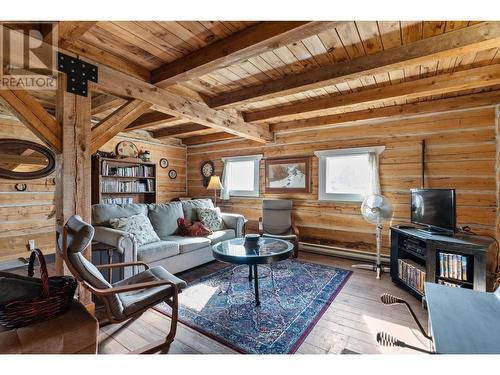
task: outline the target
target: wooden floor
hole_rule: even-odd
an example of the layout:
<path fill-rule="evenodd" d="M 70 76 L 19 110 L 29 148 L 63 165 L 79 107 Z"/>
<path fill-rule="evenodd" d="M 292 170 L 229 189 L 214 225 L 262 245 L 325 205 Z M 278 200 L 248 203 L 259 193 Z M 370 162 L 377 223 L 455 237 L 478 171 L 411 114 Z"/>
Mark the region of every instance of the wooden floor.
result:
<path fill-rule="evenodd" d="M 302 252 L 299 258 L 307 261 L 327 264 L 347 269 L 351 269 L 354 273 L 328 309 L 307 337 L 296 353 L 340 354 L 344 349 L 358 353 L 394 353 L 415 354 L 419 352 L 401 348 L 382 348 L 376 343 L 375 336 L 377 332 L 384 331 L 410 344 L 424 349 L 428 348 L 428 341 L 421 335 L 412 319 L 403 306 L 388 307 L 381 304 L 379 295 L 386 292 L 405 298 L 411 304 L 423 325 L 427 327 L 427 317 L 418 300 L 393 284 L 388 274 L 384 274 L 381 280 L 376 280 L 373 272 L 364 270 L 353 269 L 351 265 L 358 262 L 327 256 Z M 111 325 L 101 328 L 99 339 L 99 353 L 125 353 L 139 348 L 155 340 L 162 338 L 169 328 L 169 318 L 153 310 L 149 310 L 133 323 L 119 325 Z M 175 354 L 212 354 L 235 353 L 234 351 L 215 341 L 179 323 L 176 339 L 167 352 Z"/>

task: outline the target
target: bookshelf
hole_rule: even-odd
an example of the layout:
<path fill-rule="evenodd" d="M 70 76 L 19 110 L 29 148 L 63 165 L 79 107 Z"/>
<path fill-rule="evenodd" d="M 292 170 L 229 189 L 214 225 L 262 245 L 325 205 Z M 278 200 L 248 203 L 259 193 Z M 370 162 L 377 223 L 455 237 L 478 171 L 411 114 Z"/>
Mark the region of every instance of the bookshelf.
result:
<path fill-rule="evenodd" d="M 156 164 L 140 160 L 135 158 L 117 159 L 93 156 L 92 161 L 92 204 L 115 204 L 138 203 L 156 203 Z"/>
<path fill-rule="evenodd" d="M 417 229 L 391 227 L 391 277 L 393 282 L 407 290 L 421 301 L 425 294 L 423 286 L 424 282 L 429 282 L 443 284 L 452 287 L 465 288 L 483 291 L 487 290 L 487 259 L 488 249 L 495 242 L 487 237 L 457 233 L 452 236 L 435 235 L 423 232 Z"/>

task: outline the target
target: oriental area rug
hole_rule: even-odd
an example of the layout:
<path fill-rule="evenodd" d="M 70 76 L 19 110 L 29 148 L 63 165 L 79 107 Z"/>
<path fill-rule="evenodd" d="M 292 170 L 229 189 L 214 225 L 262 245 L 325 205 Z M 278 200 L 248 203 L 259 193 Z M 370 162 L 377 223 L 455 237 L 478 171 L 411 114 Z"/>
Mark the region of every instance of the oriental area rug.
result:
<path fill-rule="evenodd" d="M 213 339 L 242 353 L 259 354 L 290 354 L 295 352 L 332 302 L 348 280 L 352 272 L 330 266 L 305 262 L 297 260 L 287 260 L 270 266 L 259 266 L 259 285 L 261 305 L 255 306 L 254 284 L 248 280 L 248 266 L 228 266 L 202 276 L 204 267 L 179 275 L 188 282 L 188 286 L 179 296 L 179 321 L 184 324 Z M 170 307 L 164 303 L 155 308 L 162 313 L 170 315 Z M 214 263 L 207 266 L 209 271 L 220 267 L 221 263 Z M 194 275 L 197 279 L 191 282 Z"/>

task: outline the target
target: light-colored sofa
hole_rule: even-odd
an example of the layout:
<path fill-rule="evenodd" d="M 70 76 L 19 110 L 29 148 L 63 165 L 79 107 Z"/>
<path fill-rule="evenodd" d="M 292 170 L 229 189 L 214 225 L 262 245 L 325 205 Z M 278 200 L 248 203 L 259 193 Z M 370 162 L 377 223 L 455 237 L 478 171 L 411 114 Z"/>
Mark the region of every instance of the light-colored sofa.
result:
<path fill-rule="evenodd" d="M 190 220 L 198 220 L 196 208 L 214 208 L 211 199 L 195 199 L 187 201 L 153 204 L 129 204 L 119 205 L 97 204 L 92 206 L 92 224 L 95 229 L 94 240 L 114 247 L 121 256 L 122 261 L 142 261 L 152 266 L 160 265 L 172 273 L 177 273 L 195 267 L 213 260 L 212 251 L 212 246 L 221 241 L 243 236 L 244 224 L 244 216 L 236 214 L 222 213 L 224 228 L 206 237 L 185 237 L 178 235 L 177 219 L 181 217 Z M 143 212 L 148 216 L 154 229 L 161 241 L 138 246 L 135 238 L 132 234 L 111 228 L 109 224 L 110 219 L 135 215 Z M 129 276 L 138 270 L 126 270 L 125 277 Z"/>

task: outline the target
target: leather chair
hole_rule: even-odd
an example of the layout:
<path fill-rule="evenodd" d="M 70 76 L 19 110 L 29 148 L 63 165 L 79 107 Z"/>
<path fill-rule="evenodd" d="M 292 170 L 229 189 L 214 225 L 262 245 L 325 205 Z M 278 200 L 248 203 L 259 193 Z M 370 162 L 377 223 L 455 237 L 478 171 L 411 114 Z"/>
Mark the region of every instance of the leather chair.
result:
<path fill-rule="evenodd" d="M 294 257 L 295 259 L 298 255 L 299 231 L 292 221 L 292 216 L 291 214 L 293 202 L 291 200 L 273 199 L 264 199 L 262 205 L 263 216 L 259 220 L 259 232 L 261 236 L 280 239 L 292 242 L 294 245 Z"/>
<path fill-rule="evenodd" d="M 150 308 L 164 301 L 172 308 L 172 314 L 169 332 L 165 340 L 158 341 L 136 351 L 140 353 L 154 353 L 169 346 L 175 337 L 178 317 L 178 293 L 187 286 L 184 281 L 169 273 L 163 268 L 158 266 L 150 268 L 147 264 L 140 262 L 117 263 L 95 266 L 84 257 L 82 253 L 92 241 L 94 234 L 94 228 L 89 224 L 85 222 L 78 216 L 74 215 L 68 221 L 64 227 L 62 236 L 58 237 L 58 246 L 63 255 L 64 261 L 75 278 L 87 289 L 103 301 L 109 323 L 117 323 L 136 318 Z M 107 281 L 99 270 L 120 267 L 133 267 L 142 266 L 146 269 L 131 277 L 112 284 Z"/>

